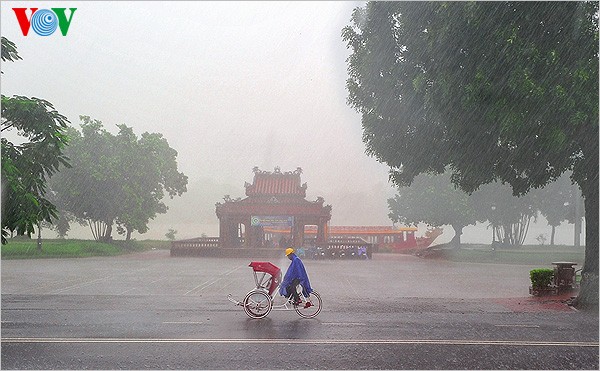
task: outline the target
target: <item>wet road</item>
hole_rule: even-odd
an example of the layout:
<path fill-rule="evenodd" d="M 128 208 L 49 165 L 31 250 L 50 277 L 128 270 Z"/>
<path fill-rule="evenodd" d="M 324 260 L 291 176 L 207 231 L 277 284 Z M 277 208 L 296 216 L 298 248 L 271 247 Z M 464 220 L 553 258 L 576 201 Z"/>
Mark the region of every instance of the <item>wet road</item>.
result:
<path fill-rule="evenodd" d="M 24 260 L 2 261 L 2 369 L 598 369 L 598 314 L 576 311 L 561 303 L 533 300 L 528 294 L 528 272 L 533 266 L 453 263 L 427 260 L 402 255 L 376 255 L 372 261 L 305 261 L 312 285 L 322 294 L 324 309 L 316 319 L 302 319 L 293 311 L 272 311 L 266 319 L 258 320 L 248 318 L 242 309 L 227 300 L 228 292 L 239 300 L 252 288 L 254 281 L 248 259 L 169 258 L 168 251 L 154 251 L 115 258 Z M 288 260 L 271 261 L 285 270 Z"/>

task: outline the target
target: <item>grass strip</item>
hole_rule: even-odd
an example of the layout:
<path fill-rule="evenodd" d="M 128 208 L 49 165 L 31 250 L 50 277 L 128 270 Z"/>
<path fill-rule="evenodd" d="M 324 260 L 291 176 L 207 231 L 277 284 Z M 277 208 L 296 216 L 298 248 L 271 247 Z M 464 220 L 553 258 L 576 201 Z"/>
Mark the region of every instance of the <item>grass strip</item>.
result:
<path fill-rule="evenodd" d="M 1 250 L 1 255 L 2 259 L 24 259 L 47 258 L 78 258 L 96 256 L 113 256 L 129 252 L 132 250 L 113 244 L 105 243 L 88 240 L 43 240 L 41 252 L 38 248 L 36 240 L 23 240 L 11 239 L 6 245 L 2 245 Z"/>

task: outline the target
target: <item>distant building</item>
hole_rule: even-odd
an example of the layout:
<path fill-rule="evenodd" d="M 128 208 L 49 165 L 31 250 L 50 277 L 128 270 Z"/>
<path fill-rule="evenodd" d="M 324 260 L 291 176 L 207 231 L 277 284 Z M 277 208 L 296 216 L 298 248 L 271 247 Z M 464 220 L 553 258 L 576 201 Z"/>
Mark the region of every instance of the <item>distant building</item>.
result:
<path fill-rule="evenodd" d="M 265 228 L 286 228 L 286 241 L 289 246 L 302 246 L 306 227 L 310 226 L 314 233 L 315 243 L 325 245 L 327 238 L 327 226 L 331 218 L 331 205 L 324 205 L 324 199 L 320 196 L 314 201 L 306 200 L 306 183 L 302 184 L 300 176 L 303 170 L 298 167 L 295 171 L 281 172 L 277 166 L 273 172 L 261 171 L 255 166 L 253 184 L 245 183 L 246 198 L 231 199 L 228 195 L 224 197 L 224 202 L 216 204 L 216 214 L 219 220 L 219 238 L 221 247 L 241 247 L 252 248 L 277 246 L 279 239 L 275 240 L 273 233 L 265 235 Z M 283 248 L 288 246 L 279 246 Z"/>

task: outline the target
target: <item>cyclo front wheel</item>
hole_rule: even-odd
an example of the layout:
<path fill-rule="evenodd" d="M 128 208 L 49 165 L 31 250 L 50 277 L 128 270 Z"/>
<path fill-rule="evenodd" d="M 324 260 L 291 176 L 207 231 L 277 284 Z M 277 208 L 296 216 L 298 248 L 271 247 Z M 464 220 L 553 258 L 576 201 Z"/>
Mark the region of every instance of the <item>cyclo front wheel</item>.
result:
<path fill-rule="evenodd" d="M 243 305 L 245 313 L 250 317 L 257 319 L 266 317 L 272 309 L 273 303 L 271 297 L 265 291 L 257 289 L 249 292 L 245 297 L 243 301 Z"/>
<path fill-rule="evenodd" d="M 312 318 L 317 316 L 320 312 L 322 308 L 322 300 L 320 296 L 316 291 L 312 291 L 307 298 L 304 298 L 305 300 L 297 306 L 294 307 L 294 308 L 298 315 L 304 318 Z"/>

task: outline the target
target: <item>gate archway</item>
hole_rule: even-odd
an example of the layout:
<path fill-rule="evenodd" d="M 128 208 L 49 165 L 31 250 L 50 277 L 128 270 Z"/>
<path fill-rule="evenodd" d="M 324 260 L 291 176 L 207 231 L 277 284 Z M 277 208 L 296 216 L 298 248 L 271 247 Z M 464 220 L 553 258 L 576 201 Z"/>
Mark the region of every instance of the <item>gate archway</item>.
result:
<path fill-rule="evenodd" d="M 285 226 L 287 220 L 287 226 L 290 230 L 290 240 L 288 244 L 294 246 L 302 246 L 304 237 L 304 225 L 317 225 L 316 243 L 323 246 L 327 242 L 326 228 L 331 218 L 331 205 L 324 205 L 324 199 L 320 196 L 314 201 L 306 201 L 306 183 L 302 184 L 300 176 L 303 170 L 298 167 L 295 171 L 281 172 L 277 166 L 273 172 L 261 171 L 256 166 L 253 170 L 254 176 L 252 184 L 245 182 L 246 199 L 233 199 L 228 196 L 224 196 L 224 202 L 216 204 L 216 213 L 219 220 L 219 235 L 222 247 L 240 247 L 253 248 L 266 247 L 264 227 L 275 226 Z M 239 224 L 244 224 L 244 235 L 241 242 L 238 228 Z"/>

